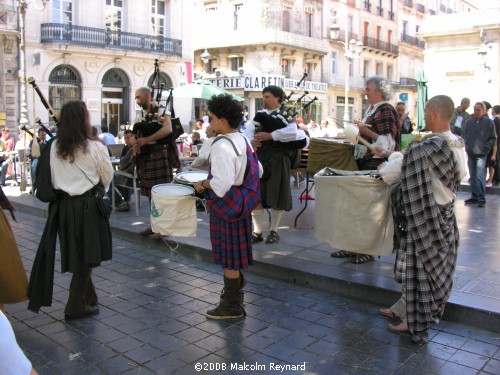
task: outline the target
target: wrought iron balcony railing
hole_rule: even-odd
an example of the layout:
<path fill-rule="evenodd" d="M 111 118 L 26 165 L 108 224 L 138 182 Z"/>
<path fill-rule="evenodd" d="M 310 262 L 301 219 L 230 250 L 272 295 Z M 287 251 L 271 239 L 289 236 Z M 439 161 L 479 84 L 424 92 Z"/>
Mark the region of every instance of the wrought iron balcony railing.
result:
<path fill-rule="evenodd" d="M 148 35 L 94 28 L 81 26 L 53 23 L 41 24 L 41 43 L 52 43 L 87 46 L 116 49 L 157 53 L 168 55 L 182 56 L 182 40 L 167 38 L 160 36 Z"/>
<path fill-rule="evenodd" d="M 412 36 L 410 36 L 406 34 L 401 34 L 401 41 L 418 47 L 423 49 L 424 47 L 425 49 L 425 41 L 422 40 Z"/>
<path fill-rule="evenodd" d="M 366 37 L 363 37 L 363 46 L 365 47 L 387 52 L 396 55 L 398 55 L 399 51 L 399 49 L 397 45 L 395 45 L 385 42 L 379 40 L 374 38 L 368 37 L 364 36 Z"/>

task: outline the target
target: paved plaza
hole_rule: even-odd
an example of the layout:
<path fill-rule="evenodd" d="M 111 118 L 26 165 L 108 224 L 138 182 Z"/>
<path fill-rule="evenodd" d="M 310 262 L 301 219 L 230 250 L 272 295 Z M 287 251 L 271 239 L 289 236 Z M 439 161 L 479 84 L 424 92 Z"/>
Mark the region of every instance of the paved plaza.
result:
<path fill-rule="evenodd" d="M 35 314 L 26 309 L 27 303 L 8 306 L 7 310 L 20 344 L 41 374 L 312 374 L 500 374 L 500 337 L 497 311 L 487 312 L 484 306 L 461 304 L 461 299 L 481 302 L 488 299 L 491 306 L 499 309 L 499 295 L 484 296 L 479 286 L 498 285 L 498 256 L 495 252 L 498 236 L 490 224 L 498 226 L 499 196 L 489 196 L 486 209 L 464 207 L 461 201 L 468 195 L 460 192 L 456 215 L 469 219 L 460 223 L 463 247 L 460 254 L 454 293 L 456 309 L 449 312 L 450 321 L 443 321 L 430 332 L 430 343 L 421 347 L 413 344 L 409 336 L 390 333 L 387 329 L 388 320 L 378 315 L 377 310 L 397 295 L 397 283 L 390 283 L 391 257 L 362 265 L 355 265 L 329 257 L 332 248 L 314 241 L 314 201 L 300 218 L 298 228 L 293 228 L 293 221 L 300 205 L 285 218 L 280 244 L 255 246 L 256 264 L 247 275 L 249 281 L 245 294 L 247 317 L 230 322 L 207 320 L 203 313 L 217 303 L 222 284 L 221 269 L 209 262 L 207 218 L 201 212 L 197 238 L 171 239 L 165 242 L 141 239 L 134 233 L 147 223 L 147 201 L 142 201 L 141 216 L 131 213 L 113 213 L 114 249 L 113 260 L 94 270 L 94 279 L 99 297 L 100 314 L 82 321 L 64 322 L 64 310 L 71 274 L 58 274 L 59 262 L 57 258 L 53 306 Z M 18 223 L 12 223 L 26 269 L 30 271 L 44 222 L 43 215 L 46 207 L 28 194 L 18 194 L 11 188 L 5 190 L 18 209 Z M 477 246 L 491 258 L 474 257 L 471 242 L 483 239 Z M 483 327 L 474 321 L 477 317 L 497 325 Z M 341 275 L 332 282 L 332 271 Z M 347 275 L 355 281 L 347 283 Z"/>

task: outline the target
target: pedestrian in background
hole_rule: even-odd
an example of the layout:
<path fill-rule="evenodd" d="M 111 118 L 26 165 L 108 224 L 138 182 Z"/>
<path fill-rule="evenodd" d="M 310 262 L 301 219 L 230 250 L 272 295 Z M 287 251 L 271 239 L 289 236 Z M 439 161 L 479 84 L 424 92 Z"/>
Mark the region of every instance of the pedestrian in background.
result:
<path fill-rule="evenodd" d="M 43 169 L 47 166 L 40 160 L 38 181 L 41 173 L 50 173 L 53 187 L 57 192 L 57 199 L 49 204 L 48 216 L 33 265 L 28 288 L 29 303 L 28 309 L 37 313 L 41 306 L 50 306 L 52 301 L 54 266 L 57 236 L 59 235 L 61 264 L 61 272 L 72 272 L 69 295 L 65 310 L 65 320 L 71 320 L 87 317 L 99 313 L 98 300 L 91 277 L 92 269 L 112 257 L 112 241 L 109 220 L 110 211 L 104 205 L 103 196 L 109 185 L 113 176 L 113 170 L 107 148 L 93 135 L 88 112 L 84 102 L 72 101 L 62 105 L 57 138 L 47 145 L 41 158 L 46 156 L 45 151 L 50 153 L 50 167 L 48 171 Z M 38 185 L 37 189 L 48 188 Z"/>
<path fill-rule="evenodd" d="M 466 121 L 471 117 L 469 113 L 465 111 L 470 107 L 470 98 L 465 97 L 461 100 L 461 104 L 455 109 L 454 114 L 451 120 L 451 129 L 453 133 L 460 136 L 464 133 Z"/>
<path fill-rule="evenodd" d="M 465 143 L 465 149 L 468 157 L 469 183 L 472 197 L 464 201 L 466 205 L 476 204 L 479 207 L 484 207 L 486 203 L 485 190 L 485 177 L 486 159 L 488 154 L 493 148 L 497 141 L 497 137 L 493 121 L 487 115 L 487 111 L 484 102 L 478 102 L 474 104 L 474 115 L 465 122 L 465 131 L 463 135 Z"/>

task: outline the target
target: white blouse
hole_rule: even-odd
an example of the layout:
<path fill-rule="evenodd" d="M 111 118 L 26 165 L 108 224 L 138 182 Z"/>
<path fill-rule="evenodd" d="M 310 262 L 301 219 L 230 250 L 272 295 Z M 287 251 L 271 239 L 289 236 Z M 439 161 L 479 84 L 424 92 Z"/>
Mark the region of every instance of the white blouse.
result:
<path fill-rule="evenodd" d="M 220 136 L 215 139 L 211 146 L 210 157 L 211 172 L 213 177 L 210 181 L 211 188 L 218 197 L 222 198 L 233 185 L 236 186 L 242 185 L 247 164 L 246 148 L 247 144 L 245 140 L 245 136 L 238 132 L 223 135 L 232 140 L 239 154 L 237 155 L 231 143 L 227 140 L 223 139 L 217 140 Z"/>
<path fill-rule="evenodd" d="M 81 149 L 75 150 L 75 161 L 71 164 L 68 157 L 66 160 L 59 157 L 56 152 L 58 139 L 53 142 L 51 149 L 50 161 L 53 188 L 62 190 L 72 196 L 80 195 L 89 190 L 100 181 L 107 190 L 113 176 L 113 169 L 107 148 L 100 141 L 88 140 L 86 152 Z"/>

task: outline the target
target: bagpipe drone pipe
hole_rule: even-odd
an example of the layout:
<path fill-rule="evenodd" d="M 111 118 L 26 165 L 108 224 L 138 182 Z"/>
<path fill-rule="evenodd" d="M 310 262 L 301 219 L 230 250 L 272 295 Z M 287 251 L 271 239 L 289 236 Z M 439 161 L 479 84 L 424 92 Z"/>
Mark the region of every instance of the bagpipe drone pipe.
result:
<path fill-rule="evenodd" d="M 268 113 L 261 111 L 256 114 L 253 120 L 255 127 L 255 132 L 264 132 L 271 133 L 274 131 L 284 128 L 294 121 L 295 123 L 295 117 L 318 99 L 319 98 L 315 97 L 306 102 L 304 100 L 309 93 L 308 91 L 302 90 L 297 93 L 292 90 L 288 96 L 283 99 L 280 108 L 270 113 Z M 303 139 L 289 142 L 283 142 L 282 145 L 287 148 L 294 149 L 300 149 L 306 146 L 307 142 L 307 139 Z M 305 71 L 303 76 L 297 84 L 295 89 L 299 89 L 302 83 L 308 75 Z M 299 93 L 301 95 L 295 100 L 291 100 L 292 96 Z"/>

